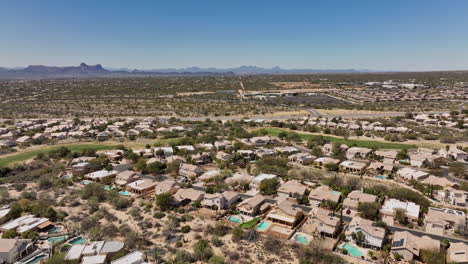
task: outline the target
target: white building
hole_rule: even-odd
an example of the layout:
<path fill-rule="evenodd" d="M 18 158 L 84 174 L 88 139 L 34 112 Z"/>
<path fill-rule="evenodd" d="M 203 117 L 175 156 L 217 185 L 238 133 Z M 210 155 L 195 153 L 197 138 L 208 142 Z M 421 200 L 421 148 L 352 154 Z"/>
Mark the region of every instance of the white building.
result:
<path fill-rule="evenodd" d="M 271 174 L 260 173 L 262 174 L 260 174 L 254 178 L 251 184 L 255 187 L 258 187 L 263 180 L 276 178 L 278 176 Z"/>
<path fill-rule="evenodd" d="M 384 204 L 380 210 L 380 211 L 382 215 L 382 220 L 386 223 L 390 225 L 394 225 L 394 216 L 396 215 L 396 211 L 397 209 L 401 209 L 405 211 L 405 214 L 408 219 L 412 221 L 417 221 L 419 217 L 420 210 L 420 206 L 412 202 L 406 202 L 400 201 L 396 199 L 387 199 Z"/>
<path fill-rule="evenodd" d="M 351 241 L 353 240 L 352 235 L 353 233 L 357 234 L 360 231 L 364 236 L 363 245 L 376 249 L 380 249 L 382 248 L 385 236 L 385 229 L 380 227 L 376 227 L 373 221 L 356 216 L 352 220 L 347 229 L 345 233 L 347 240 Z"/>

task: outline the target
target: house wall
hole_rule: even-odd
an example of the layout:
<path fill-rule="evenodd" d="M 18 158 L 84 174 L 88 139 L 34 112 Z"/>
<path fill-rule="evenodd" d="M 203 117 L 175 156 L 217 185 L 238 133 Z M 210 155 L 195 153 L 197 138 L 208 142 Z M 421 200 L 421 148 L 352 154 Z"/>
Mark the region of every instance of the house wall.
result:
<path fill-rule="evenodd" d="M 218 210 L 220 209 L 224 209 L 225 207 L 225 200 L 223 199 L 215 198 L 217 199 L 204 200 L 205 207 L 206 206 L 212 208 L 214 207 L 212 206 L 216 206 Z"/>
<path fill-rule="evenodd" d="M 392 250 L 393 253 L 396 253 L 402 256 L 403 256 L 404 259 L 408 261 L 411 261 L 414 257 L 413 253 L 412 253 L 406 249 L 399 249 L 397 250 Z"/>
<path fill-rule="evenodd" d="M 381 248 L 383 243 L 383 239 L 377 238 L 368 234 L 361 229 L 360 228 L 357 228 L 353 229 L 348 230 L 352 233 L 356 233 L 360 231 L 364 234 L 366 242 L 367 245 L 371 247 L 380 248 Z M 352 236 L 350 234 L 348 237 L 347 235 L 347 240 L 353 241 L 352 240 Z"/>
<path fill-rule="evenodd" d="M 394 219 L 392 215 L 383 215 L 382 217 L 382 221 L 388 225 L 391 226 L 393 226 L 394 222 Z"/>
<path fill-rule="evenodd" d="M 444 234 L 444 227 L 440 225 L 428 224 L 426 224 L 426 226 L 425 231 L 432 234 L 443 236 Z"/>
<path fill-rule="evenodd" d="M 229 207 L 235 203 L 239 200 L 239 197 L 237 196 L 228 201 L 226 201 L 226 207 Z"/>
<path fill-rule="evenodd" d="M 26 247 L 22 252 L 18 252 L 18 246 L 15 246 L 11 251 L 7 252 L 0 252 L 0 262 L 4 260 L 5 260 L 7 264 L 10 264 L 31 254 L 35 247 L 30 245 L 31 246 Z"/>
<path fill-rule="evenodd" d="M 324 233 L 328 235 L 333 237 L 337 231 L 336 228 L 327 225 L 323 223 L 316 218 L 308 218 L 301 228 L 302 232 L 310 234 L 319 233 Z"/>
<path fill-rule="evenodd" d="M 313 219 L 309 218 L 303 225 L 301 229 L 301 231 L 305 233 L 312 234 L 316 232 L 317 230 L 317 225 L 315 221 Z"/>
<path fill-rule="evenodd" d="M 410 165 L 414 167 L 422 167 L 424 162 L 423 161 L 415 160 L 410 160 Z"/>

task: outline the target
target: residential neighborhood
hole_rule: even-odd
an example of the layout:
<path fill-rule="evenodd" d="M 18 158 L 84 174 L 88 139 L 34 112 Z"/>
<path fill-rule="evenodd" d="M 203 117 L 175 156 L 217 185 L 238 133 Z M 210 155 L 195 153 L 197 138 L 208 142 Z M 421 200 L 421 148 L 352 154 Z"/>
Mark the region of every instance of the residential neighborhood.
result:
<path fill-rule="evenodd" d="M 210 235 L 221 243 L 214 251 L 225 250 L 238 241 L 264 241 L 265 245 L 273 241 L 306 246 L 316 244 L 351 263 L 377 263 L 409 261 L 425 261 L 429 256 L 457 261 L 468 243 L 468 222 L 466 217 L 468 192 L 463 174 L 467 168 L 456 170 L 457 166 L 467 166 L 466 146 L 454 144 L 432 149 L 427 147 L 381 143 L 380 147 L 368 147 L 334 142 L 323 136 L 314 136 L 307 140 L 299 139 L 300 131 L 279 130 L 280 134 L 268 134 L 269 129 L 286 125 L 299 125 L 305 130 L 313 121 L 268 122 L 224 121 L 171 121 L 148 118 L 119 120 L 53 120 L 49 121 L 31 120 L 15 123 L 3 132 L 21 138 L 26 131 L 45 128 L 41 138 L 52 141 L 50 131 L 60 129 L 64 137 L 56 141 L 56 148 L 35 156 L 22 166 L 34 171 L 46 166 L 60 167 L 38 178 L 38 182 L 15 182 L 21 177 L 20 168 L 13 167 L 2 170 L 4 182 L 0 231 L 2 235 L 0 257 L 7 263 L 30 263 L 51 257 L 51 250 L 59 251 L 65 260 L 81 263 L 160 263 L 164 258 L 179 257 L 177 247 L 192 245 L 209 238 L 210 233 L 200 234 L 203 229 L 213 226 L 225 229 L 224 235 Z M 19 142 L 13 137 L 12 154 L 34 148 L 23 139 Z M 41 200 L 35 200 L 37 195 L 56 197 L 54 202 L 39 210 Z M 150 133 L 156 143 L 139 143 L 141 133 Z M 68 139 L 75 129 L 88 137 Z M 142 244 L 155 245 L 159 254 L 148 253 L 151 248 Z M 251 262 L 261 261 L 258 256 L 249 255 Z M 89 144 L 74 151 L 73 144 Z M 92 148 L 106 142 L 117 142 L 112 145 Z M 171 136 L 174 129 L 186 136 Z M 108 134 L 92 130 L 97 125 Z M 66 141 L 70 147 L 61 146 Z"/>

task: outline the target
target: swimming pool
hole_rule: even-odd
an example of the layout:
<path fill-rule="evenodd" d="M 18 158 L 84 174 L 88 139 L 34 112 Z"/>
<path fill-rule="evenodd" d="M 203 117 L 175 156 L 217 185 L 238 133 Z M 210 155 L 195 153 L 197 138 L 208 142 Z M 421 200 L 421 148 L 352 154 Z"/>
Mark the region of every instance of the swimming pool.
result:
<path fill-rule="evenodd" d="M 62 227 L 56 227 L 54 228 L 47 233 L 52 234 L 57 233 L 61 231 Z"/>
<path fill-rule="evenodd" d="M 359 249 L 352 245 L 345 243 L 343 246 L 343 248 L 347 250 L 349 254 L 355 257 L 359 257 L 363 256 L 361 252 L 360 253 Z"/>
<path fill-rule="evenodd" d="M 296 234 L 295 236 L 295 240 L 303 244 L 308 244 L 308 242 L 307 238 L 300 234 Z"/>
<path fill-rule="evenodd" d="M 263 231 L 267 229 L 270 224 L 267 222 L 262 222 L 257 226 L 257 230 Z"/>
<path fill-rule="evenodd" d="M 337 191 L 331 191 L 331 193 L 336 194 L 341 194 L 341 192 Z"/>
<path fill-rule="evenodd" d="M 381 175 L 379 175 L 374 178 L 381 179 L 385 179 L 385 177 Z"/>
<path fill-rule="evenodd" d="M 80 182 L 81 184 L 86 185 L 90 184 L 92 182 L 85 180 L 84 180 Z"/>
<path fill-rule="evenodd" d="M 86 243 L 86 240 L 84 238 L 80 237 L 76 238 L 68 242 L 69 244 L 74 245 L 80 245 Z"/>
<path fill-rule="evenodd" d="M 69 237 L 67 236 L 59 236 L 57 237 L 53 237 L 48 239 L 48 242 L 52 244 L 53 243 L 58 243 L 63 241 L 67 239 Z"/>
<path fill-rule="evenodd" d="M 112 189 L 112 187 L 107 185 L 108 186 L 104 186 L 104 190 L 108 191 Z"/>
<path fill-rule="evenodd" d="M 239 218 L 232 216 L 231 216 L 227 219 L 230 221 L 234 223 L 240 224 L 242 222 Z"/>
<path fill-rule="evenodd" d="M 40 255 L 36 256 L 32 259 L 25 263 L 26 264 L 34 264 L 41 263 L 39 262 L 43 259 L 46 259 L 47 257 L 47 255 Z"/>
<path fill-rule="evenodd" d="M 127 191 L 120 191 L 119 194 L 124 196 L 128 196 L 131 194 Z"/>

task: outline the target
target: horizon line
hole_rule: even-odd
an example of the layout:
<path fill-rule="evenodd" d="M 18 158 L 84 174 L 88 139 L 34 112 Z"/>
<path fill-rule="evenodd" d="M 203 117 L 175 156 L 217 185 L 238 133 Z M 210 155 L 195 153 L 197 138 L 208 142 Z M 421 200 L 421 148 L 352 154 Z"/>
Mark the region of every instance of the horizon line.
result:
<path fill-rule="evenodd" d="M 270 70 L 277 68 L 283 70 L 309 70 L 326 71 L 349 70 L 353 70 L 358 72 L 356 73 L 362 73 L 366 72 L 371 73 L 383 73 L 414 72 L 447 72 L 468 71 L 468 67 L 465 69 L 453 69 L 421 70 L 414 69 L 410 70 L 401 70 L 397 69 L 385 70 L 378 70 L 362 68 L 361 69 L 349 67 L 337 68 L 324 68 L 302 67 L 304 68 L 294 67 L 288 68 L 276 65 L 274 66 L 262 66 L 243 64 L 238 66 L 224 67 L 209 66 L 205 67 L 199 66 L 172 67 L 150 68 L 137 68 L 121 66 L 104 66 L 102 63 L 92 64 L 82 62 L 75 65 L 60 65 L 38 64 L 29 64 L 25 66 L 0 66 L 0 68 L 9 69 L 24 69 L 31 66 L 59 67 L 78 67 L 83 63 L 89 66 L 101 65 L 105 69 L 109 70 L 144 71 L 171 70 L 181 70 L 194 68 L 203 69 L 227 70 L 232 69 L 237 69 L 243 67 L 253 67 L 261 69 Z"/>

